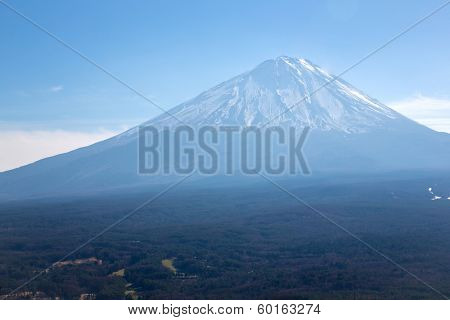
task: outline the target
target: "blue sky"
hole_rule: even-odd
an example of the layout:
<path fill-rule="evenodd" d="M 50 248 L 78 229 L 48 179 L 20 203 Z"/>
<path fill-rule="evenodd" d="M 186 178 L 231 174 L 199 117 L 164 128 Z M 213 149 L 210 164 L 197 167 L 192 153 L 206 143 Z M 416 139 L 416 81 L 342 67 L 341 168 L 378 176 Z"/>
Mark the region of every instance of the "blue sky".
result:
<path fill-rule="evenodd" d="M 247 70 L 267 59 L 282 55 L 304 57 L 332 73 L 337 74 L 366 54 L 434 9 L 445 1 L 360 1 L 354 0 L 290 1 L 40 1 L 4 0 L 165 108 L 169 108 L 220 82 Z M 0 5 L 0 136 L 2 131 L 71 131 L 97 135 L 95 139 L 114 133 L 157 115 L 160 111 L 113 80 L 4 7 Z M 344 76 L 345 80 L 382 102 L 395 104 L 406 110 L 417 110 L 419 102 L 427 101 L 439 110 L 448 114 L 450 97 L 450 5 L 443 10 Z"/>

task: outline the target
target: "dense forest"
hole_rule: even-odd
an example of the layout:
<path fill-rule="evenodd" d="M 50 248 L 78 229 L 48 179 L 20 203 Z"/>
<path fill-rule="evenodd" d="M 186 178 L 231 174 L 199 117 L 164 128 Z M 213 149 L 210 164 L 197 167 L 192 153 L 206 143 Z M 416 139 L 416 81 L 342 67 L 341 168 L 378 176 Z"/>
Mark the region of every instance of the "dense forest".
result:
<path fill-rule="evenodd" d="M 2 203 L 0 209 L 0 296 L 11 299 L 347 299 L 441 299 L 437 293 L 313 211 L 269 183 L 255 180 L 235 185 L 194 183 L 178 187 L 147 206 L 122 223 L 62 261 L 60 259 L 161 190 L 162 186 L 136 190 L 132 193 L 117 193 L 61 199 L 36 199 L 27 201 Z M 413 180 L 380 178 L 368 181 L 338 180 L 316 181 L 309 184 L 294 180 L 280 180 L 279 183 L 412 273 L 444 294 L 450 295 L 450 200 L 432 201 L 427 189 L 430 184 L 443 193 L 450 191 L 448 176 L 435 176 Z M 7 294 L 50 266 L 52 267 L 12 295 Z"/>

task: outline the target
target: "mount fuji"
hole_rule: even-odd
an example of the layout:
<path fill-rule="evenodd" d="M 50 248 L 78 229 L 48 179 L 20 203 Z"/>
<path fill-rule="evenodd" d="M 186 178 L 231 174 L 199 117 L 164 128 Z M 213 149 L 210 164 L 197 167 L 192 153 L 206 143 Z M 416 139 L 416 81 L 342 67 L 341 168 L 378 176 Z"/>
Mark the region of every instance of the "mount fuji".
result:
<path fill-rule="evenodd" d="M 342 80 L 333 81 L 333 77 L 319 67 L 304 59 L 297 59 L 286 57 L 281 57 L 261 63 L 254 69 L 229 80 L 172 109 L 170 112 L 145 124 L 171 124 L 176 120 L 170 115 L 176 115 L 177 118 L 190 125 L 224 125 L 257 126 L 270 125 L 274 126 L 285 125 L 306 127 L 326 131 L 333 130 L 350 133 L 355 132 L 364 132 L 376 127 L 389 126 L 393 120 L 405 121 L 406 119 L 398 113 L 366 95 Z"/>
<path fill-rule="evenodd" d="M 163 114 L 143 124 L 158 127 L 173 127 L 182 124 L 198 127 L 206 125 L 218 126 L 231 125 L 245 127 L 282 126 L 309 127 L 311 130 L 303 151 L 312 171 L 327 175 L 352 173 L 356 174 L 386 172 L 450 171 L 450 135 L 434 131 L 409 119 L 367 95 L 341 79 L 336 79 L 318 66 L 307 60 L 283 56 L 263 62 L 251 70 L 222 83 L 175 107 Z M 20 199 L 26 197 L 101 191 L 106 189 L 135 187 L 162 181 L 164 177 L 137 175 L 137 148 L 138 126 L 117 136 L 84 148 L 39 161 L 29 165 L 0 174 L 0 199 Z"/>

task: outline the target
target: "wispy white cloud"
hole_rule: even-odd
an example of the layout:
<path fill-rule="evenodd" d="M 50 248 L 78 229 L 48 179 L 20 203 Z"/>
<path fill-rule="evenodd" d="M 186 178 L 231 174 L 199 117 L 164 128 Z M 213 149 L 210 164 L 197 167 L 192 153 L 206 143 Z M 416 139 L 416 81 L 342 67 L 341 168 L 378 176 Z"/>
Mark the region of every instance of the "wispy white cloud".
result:
<path fill-rule="evenodd" d="M 388 103 L 390 107 L 408 117 L 437 131 L 450 133 L 450 99 L 436 98 L 418 94 L 411 97 L 401 100 Z"/>
<path fill-rule="evenodd" d="M 63 90 L 65 88 L 61 85 L 57 85 L 53 86 L 49 88 L 50 92 L 59 92 Z"/>
<path fill-rule="evenodd" d="M 83 132 L 60 130 L 52 130 L 48 131 L 42 130 L 31 131 L 21 130 L 14 130 L 0 131 L 0 172 L 19 167 L 47 157 L 52 156 L 86 146 L 111 137 L 119 133 L 116 131 L 109 131 L 100 129 L 95 132 Z"/>

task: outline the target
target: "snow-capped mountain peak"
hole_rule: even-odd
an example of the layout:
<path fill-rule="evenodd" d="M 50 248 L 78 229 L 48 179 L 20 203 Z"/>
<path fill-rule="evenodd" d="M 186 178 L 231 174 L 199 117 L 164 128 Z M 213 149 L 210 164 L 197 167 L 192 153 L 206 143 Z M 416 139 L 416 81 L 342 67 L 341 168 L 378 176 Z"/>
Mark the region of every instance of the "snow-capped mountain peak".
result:
<path fill-rule="evenodd" d="M 196 97 L 174 108 L 170 112 L 185 123 L 193 126 L 204 125 L 231 125 L 252 126 L 275 125 L 308 126 L 314 129 L 325 130 L 336 130 L 346 132 L 364 132 L 373 128 L 386 126 L 394 119 L 405 119 L 401 115 L 342 80 L 336 79 L 324 70 L 305 59 L 283 56 L 265 61 L 252 70 L 244 73 L 220 84 L 202 93 Z M 146 123 L 172 125 L 178 122 L 167 114 Z"/>
<path fill-rule="evenodd" d="M 239 75 L 208 90 L 168 111 L 184 123 L 193 126 L 209 125 L 268 126 L 284 125 L 300 127 L 307 126 L 311 127 L 304 149 L 304 153 L 312 172 L 320 172 L 328 174 L 390 172 L 400 171 L 440 170 L 449 171 L 450 155 L 449 135 L 435 132 L 404 117 L 340 79 L 336 79 L 309 60 L 283 57 L 265 61 L 252 70 Z M 139 175 L 137 165 L 140 160 L 138 127 L 117 136 L 81 149 L 53 157 L 4 173 L 0 173 L 0 199 L 19 199 L 24 197 L 40 195 L 70 194 L 78 192 L 93 192 L 108 189 L 132 187 L 170 181 L 175 177 Z M 180 122 L 167 113 L 145 123 L 157 126 L 179 126 Z M 219 158 L 226 160 L 224 140 L 220 140 Z M 170 157 L 162 165 L 170 166 Z"/>

